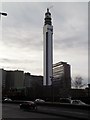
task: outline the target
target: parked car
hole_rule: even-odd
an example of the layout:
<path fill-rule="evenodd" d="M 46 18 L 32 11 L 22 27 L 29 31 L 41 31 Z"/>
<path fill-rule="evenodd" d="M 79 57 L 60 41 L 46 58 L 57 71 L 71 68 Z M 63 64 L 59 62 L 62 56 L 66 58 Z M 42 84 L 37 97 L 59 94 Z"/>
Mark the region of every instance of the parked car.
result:
<path fill-rule="evenodd" d="M 80 100 L 72 100 L 72 104 L 79 105 L 86 105 L 86 103 L 85 103 Z"/>
<path fill-rule="evenodd" d="M 26 101 L 20 104 L 20 109 L 24 109 L 33 110 L 37 110 L 37 108 L 36 104 L 32 101 Z"/>
<path fill-rule="evenodd" d="M 13 100 L 9 98 L 5 98 L 4 101 L 5 102 L 11 102 Z"/>
<path fill-rule="evenodd" d="M 36 103 L 45 103 L 45 100 L 40 99 L 36 99 L 35 102 Z"/>
<path fill-rule="evenodd" d="M 60 98 L 60 103 L 70 103 L 71 105 L 71 99 L 67 98 Z"/>

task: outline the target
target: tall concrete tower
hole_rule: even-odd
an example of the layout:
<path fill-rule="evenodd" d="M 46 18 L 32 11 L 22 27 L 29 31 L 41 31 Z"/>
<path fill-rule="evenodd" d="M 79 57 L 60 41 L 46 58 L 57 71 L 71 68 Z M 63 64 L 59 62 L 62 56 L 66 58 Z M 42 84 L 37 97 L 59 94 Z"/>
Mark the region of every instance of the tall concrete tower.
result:
<path fill-rule="evenodd" d="M 47 7 L 47 12 L 45 13 L 45 17 L 44 21 L 45 19 L 44 24 L 43 31 L 43 35 L 44 43 L 43 41 L 44 45 L 44 74 L 43 85 L 44 85 L 48 86 L 52 84 L 51 78 L 53 73 L 52 69 L 53 71 L 53 28 L 51 20 L 51 13 L 50 13 L 48 8 Z"/>

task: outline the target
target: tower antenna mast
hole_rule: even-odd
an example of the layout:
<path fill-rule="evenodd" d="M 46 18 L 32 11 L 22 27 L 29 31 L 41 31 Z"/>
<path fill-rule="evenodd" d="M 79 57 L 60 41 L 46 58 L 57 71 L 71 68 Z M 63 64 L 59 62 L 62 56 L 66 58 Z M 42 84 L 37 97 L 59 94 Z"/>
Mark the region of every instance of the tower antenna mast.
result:
<path fill-rule="evenodd" d="M 52 6 L 48 7 L 48 9 L 49 9 L 53 8 L 53 4 Z"/>

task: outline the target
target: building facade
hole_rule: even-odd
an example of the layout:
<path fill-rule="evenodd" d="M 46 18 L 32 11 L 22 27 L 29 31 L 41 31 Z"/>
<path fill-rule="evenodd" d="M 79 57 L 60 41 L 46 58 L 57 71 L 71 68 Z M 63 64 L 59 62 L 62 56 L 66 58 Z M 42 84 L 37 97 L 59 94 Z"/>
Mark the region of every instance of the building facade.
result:
<path fill-rule="evenodd" d="M 6 70 L 2 69 L 0 69 L 0 84 L 2 87 L 0 88 L 5 88 L 6 84 Z"/>
<path fill-rule="evenodd" d="M 51 13 L 50 13 L 48 8 L 47 7 L 47 12 L 45 14 L 45 19 L 43 20 L 45 20 L 43 29 L 43 33 L 44 45 L 44 74 L 43 85 L 47 86 L 52 84 L 51 80 L 50 76 L 51 78 L 53 71 L 52 73 L 53 63 L 53 28 L 51 20 Z"/>
<path fill-rule="evenodd" d="M 40 98 L 41 97 L 43 93 L 42 94 L 43 90 L 42 92 L 43 81 L 43 77 L 42 76 L 32 75 L 29 73 L 25 73 L 24 82 L 24 93 L 26 97 L 31 99 L 34 100 L 37 98 Z"/>
<path fill-rule="evenodd" d="M 57 88 L 58 92 L 59 95 L 63 96 L 67 96 L 68 97 L 69 96 L 69 92 L 71 88 L 71 73 L 70 66 L 71 65 L 67 64 L 67 62 L 59 62 L 53 65 L 53 84 L 54 88 Z M 57 94 L 57 91 L 56 92 Z"/>
<path fill-rule="evenodd" d="M 43 76 L 32 75 L 29 73 L 25 73 L 24 76 L 24 87 L 34 87 L 32 86 L 37 85 L 42 86 L 43 84 Z"/>
<path fill-rule="evenodd" d="M 14 89 L 15 88 L 20 89 L 24 87 L 24 73 L 25 72 L 16 70 L 14 71 L 7 71 L 6 76 L 6 89 L 9 89 L 13 88 Z"/>
<path fill-rule="evenodd" d="M 25 73 L 24 76 L 24 88 L 31 87 L 31 82 L 32 78 L 30 73 Z"/>

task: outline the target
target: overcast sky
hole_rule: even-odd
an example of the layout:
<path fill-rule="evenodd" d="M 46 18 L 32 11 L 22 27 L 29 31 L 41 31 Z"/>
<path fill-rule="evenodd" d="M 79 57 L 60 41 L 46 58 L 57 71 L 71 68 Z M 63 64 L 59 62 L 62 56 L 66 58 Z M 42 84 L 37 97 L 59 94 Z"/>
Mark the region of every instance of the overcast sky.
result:
<path fill-rule="evenodd" d="M 85 78 L 86 81 L 88 77 L 88 3 L 86 2 L 34 2 L 36 3 L 28 2 L 3 2 L 2 5 L 2 9 L 3 11 L 8 13 L 8 17 L 2 17 L 2 39 L 0 39 L 0 68 L 9 69 L 9 70 L 13 69 L 17 69 L 29 72 L 32 74 L 39 75 L 43 75 L 43 33 L 44 15 L 46 11 L 46 8 L 49 7 L 53 5 L 53 8 L 49 9 L 52 15 L 52 20 L 54 31 L 53 37 L 54 49 L 53 61 L 56 63 L 62 61 L 69 63 L 71 66 L 71 75 L 73 76 L 80 75 Z"/>

